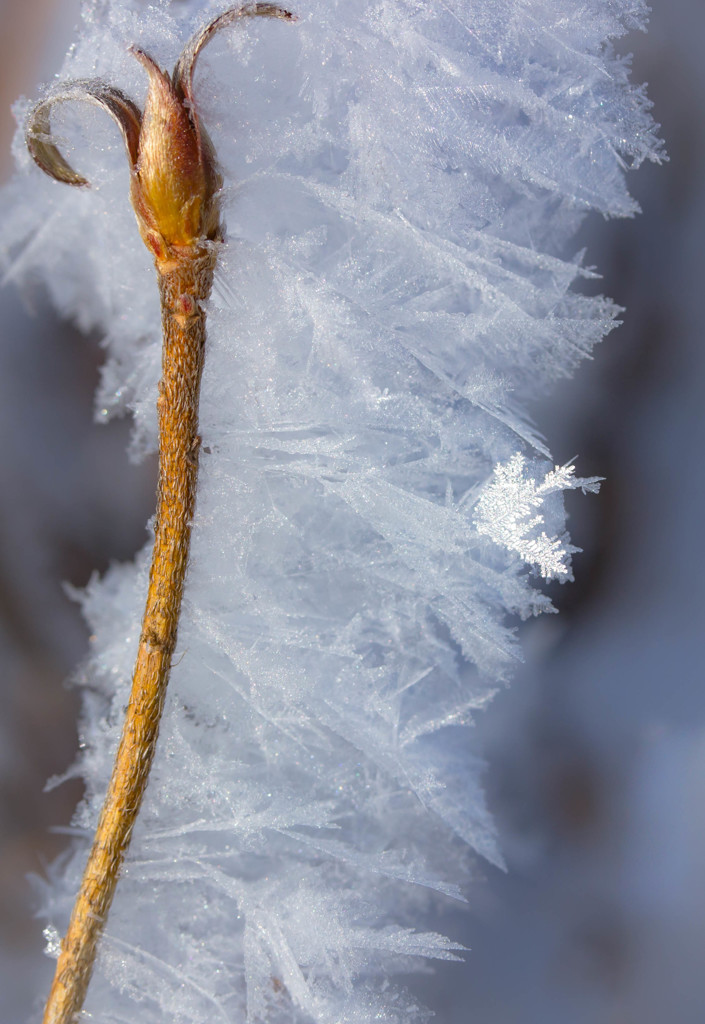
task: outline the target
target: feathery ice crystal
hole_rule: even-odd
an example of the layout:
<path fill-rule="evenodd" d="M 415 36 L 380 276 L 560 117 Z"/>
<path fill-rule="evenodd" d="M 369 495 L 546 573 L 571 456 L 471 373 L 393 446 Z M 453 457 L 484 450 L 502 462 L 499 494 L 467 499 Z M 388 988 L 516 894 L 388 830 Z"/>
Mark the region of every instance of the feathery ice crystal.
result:
<path fill-rule="evenodd" d="M 476 503 L 474 517 L 477 530 L 508 550 L 516 552 L 524 562 L 536 565 L 544 578 L 570 578 L 569 558 L 577 549 L 558 536 L 549 537 L 545 529 L 539 530 L 545 523 L 545 505 L 549 496 L 559 494 L 568 489 L 581 488 L 583 492 L 599 490 L 599 478 L 576 478 L 574 465 L 558 466 L 546 473 L 540 484 L 526 474 L 526 459 L 518 452 L 506 463 L 495 467 L 494 475 Z M 562 519 L 562 510 L 559 505 L 558 516 Z"/>
<path fill-rule="evenodd" d="M 624 185 L 624 166 L 661 158 L 645 96 L 629 85 L 627 63 L 613 54 L 610 41 L 645 21 L 641 0 L 443 0 L 300 0 L 297 30 L 274 26 L 224 38 L 205 55 L 194 87 L 224 173 L 223 213 L 227 231 L 212 299 L 201 405 L 201 478 L 178 646 L 153 773 L 104 939 L 86 1009 L 107 1021 L 206 1023 L 221 1021 L 409 1022 L 424 1013 L 386 980 L 421 956 L 454 957 L 455 944 L 421 928 L 430 892 L 460 899 L 471 849 L 498 865 L 501 860 L 465 728 L 519 656 L 506 613 L 525 617 L 550 607 L 516 556 L 564 579 L 571 549 L 538 532 L 562 534 L 559 487 L 594 484 L 557 469 L 521 412 L 521 401 L 573 369 L 615 322 L 613 303 L 573 292 L 575 280 L 594 276 L 564 251 L 586 211 L 629 216 L 637 210 Z M 90 191 L 63 189 L 34 172 L 18 138 L 19 172 L 4 199 L 6 277 L 43 279 L 61 312 L 103 332 L 107 353 L 97 415 L 133 412 L 135 455 L 154 448 L 160 335 L 158 306 L 129 205 L 121 138 L 94 110 L 66 106 L 53 129 L 76 147 L 69 160 L 95 185 Z M 85 667 L 84 746 L 73 769 L 87 780 L 74 850 L 45 886 L 44 911 L 51 927 L 63 932 L 112 763 L 138 639 L 149 549 L 132 566 L 117 566 L 87 588 L 83 605 L 95 639 Z M 192 29 L 226 5 L 95 0 L 85 5 L 82 31 L 61 72 L 61 80 L 101 77 L 131 96 L 145 95 L 131 44 L 169 66 Z"/>

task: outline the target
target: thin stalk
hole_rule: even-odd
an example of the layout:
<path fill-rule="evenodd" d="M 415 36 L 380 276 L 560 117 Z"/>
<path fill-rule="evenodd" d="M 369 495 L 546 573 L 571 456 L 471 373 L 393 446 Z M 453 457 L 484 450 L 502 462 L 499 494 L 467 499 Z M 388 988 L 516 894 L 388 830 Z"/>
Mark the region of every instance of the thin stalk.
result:
<path fill-rule="evenodd" d="M 148 592 L 130 697 L 113 772 L 59 959 L 43 1019 L 45 1024 L 71 1024 L 83 1005 L 102 928 L 109 912 L 121 868 L 146 787 L 154 755 L 177 633 L 195 504 L 200 440 L 198 433 L 198 406 L 205 340 L 205 314 L 202 304 L 210 293 L 215 262 L 215 246 L 185 252 L 178 260 L 158 265 L 163 331 L 162 377 L 159 387 L 159 477 L 155 533 Z"/>
<path fill-rule="evenodd" d="M 198 404 L 206 335 L 204 303 L 210 294 L 218 246 L 222 233 L 218 196 L 222 181 L 210 140 L 201 126 L 193 96 L 194 69 L 199 53 L 217 31 L 243 18 L 263 17 L 294 21 L 293 14 L 271 3 L 253 3 L 227 10 L 205 25 L 187 44 L 169 77 L 144 50 L 131 48 L 150 78 L 144 112 L 118 89 L 96 79 L 59 85 L 31 110 L 26 129 L 27 147 L 38 166 L 55 180 L 82 188 L 89 183 L 68 164 L 51 138 L 50 113 L 55 104 L 79 99 L 99 106 L 115 120 L 123 136 L 131 172 L 130 197 L 143 241 L 155 258 L 161 301 L 163 336 L 162 369 L 158 401 L 159 435 L 159 476 L 155 536 L 146 604 L 128 708 L 113 771 L 84 874 L 61 950 L 42 1024 L 75 1024 L 84 1003 L 99 942 L 147 783 L 154 755 L 176 639 L 195 507 L 199 449 Z"/>

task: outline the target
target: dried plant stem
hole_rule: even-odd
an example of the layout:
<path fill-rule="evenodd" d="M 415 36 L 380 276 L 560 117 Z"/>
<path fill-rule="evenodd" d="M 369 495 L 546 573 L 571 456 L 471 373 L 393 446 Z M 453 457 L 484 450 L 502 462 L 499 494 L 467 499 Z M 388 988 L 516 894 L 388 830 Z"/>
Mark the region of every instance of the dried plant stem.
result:
<path fill-rule="evenodd" d="M 162 379 L 159 386 L 159 477 L 155 535 L 147 598 L 128 708 L 109 787 L 62 949 L 43 1018 L 44 1024 L 73 1024 L 82 1006 L 92 971 L 98 941 L 110 908 L 121 867 L 144 794 L 154 754 L 176 640 L 195 503 L 200 439 L 198 435 L 198 406 L 205 340 L 205 313 L 201 304 L 210 294 L 216 254 L 214 242 L 184 251 L 172 259 L 157 261 L 163 324 Z"/>
<path fill-rule="evenodd" d="M 69 165 L 52 138 L 50 116 L 54 105 L 78 100 L 95 104 L 114 119 L 122 133 L 130 168 L 130 198 L 143 241 L 154 257 L 159 278 L 163 331 L 163 356 L 159 400 L 159 480 L 155 535 L 148 592 L 130 698 L 119 748 L 91 851 L 61 950 L 42 1024 L 74 1024 L 83 1005 L 95 961 L 97 945 L 111 905 L 122 864 L 143 797 L 153 759 L 177 633 L 195 503 L 199 451 L 198 406 L 205 340 L 205 314 L 202 304 L 210 294 L 218 244 L 223 238 L 219 199 L 222 180 L 210 139 L 201 125 L 193 95 L 194 70 L 200 51 L 218 31 L 243 19 L 261 17 L 295 22 L 293 13 L 266 1 L 227 9 L 203 26 L 185 46 L 170 76 L 142 48 L 130 48 L 147 73 L 150 83 L 143 111 L 120 90 L 98 79 L 67 82 L 54 89 L 29 112 L 25 141 L 37 166 L 56 181 L 83 188 L 89 182 Z"/>

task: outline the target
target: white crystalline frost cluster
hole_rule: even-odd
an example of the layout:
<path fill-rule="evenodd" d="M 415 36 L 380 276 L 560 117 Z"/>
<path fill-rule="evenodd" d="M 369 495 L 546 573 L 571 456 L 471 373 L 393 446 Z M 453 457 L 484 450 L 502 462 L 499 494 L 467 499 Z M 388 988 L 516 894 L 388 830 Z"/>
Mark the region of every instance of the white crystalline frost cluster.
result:
<path fill-rule="evenodd" d="M 612 303 L 573 291 L 575 281 L 592 277 L 570 253 L 569 242 L 586 211 L 630 216 L 636 208 L 624 185 L 624 166 L 660 157 L 647 104 L 610 42 L 645 20 L 640 0 L 297 0 L 298 23 L 250 22 L 218 37 L 200 59 L 195 86 L 197 102 L 224 169 L 227 235 L 211 305 L 201 407 L 202 452 L 197 514 L 179 639 L 154 769 L 108 924 L 85 1010 L 97 1020 L 138 1024 L 305 1024 L 362 1024 L 421 1020 L 425 1012 L 388 978 L 428 957 L 454 957 L 458 947 L 423 926 L 431 906 L 462 896 L 472 851 L 501 864 L 466 727 L 519 655 L 506 615 L 528 616 L 550 607 L 516 554 L 548 573 L 566 574 L 568 547 L 541 540 L 539 514 L 553 537 L 563 534 L 560 495 L 545 492 L 576 483 L 565 469 L 558 472 L 521 411 L 522 401 L 573 369 L 615 322 Z M 32 166 L 18 134 L 18 172 L 3 203 L 5 276 L 18 282 L 42 280 L 61 311 L 103 334 L 107 356 L 97 405 L 100 418 L 129 409 L 135 419 L 134 453 L 154 449 L 160 334 L 156 282 L 128 203 L 127 165 L 118 132 L 100 110 L 66 104 L 57 110 L 53 130 L 93 188 L 73 189 L 51 182 Z M 134 565 L 116 566 L 86 589 L 84 607 L 94 640 L 84 669 L 83 748 L 72 771 L 87 782 L 70 856 L 50 869 L 42 907 L 48 924 L 63 933 L 112 764 L 138 640 L 149 554 L 147 547 Z M 93 0 L 60 78 L 103 77 L 142 104 L 147 81 L 127 46 L 137 44 L 171 67 L 187 37 L 225 4 Z M 504 501 L 510 484 L 520 504 Z"/>
<path fill-rule="evenodd" d="M 483 491 L 477 503 L 474 518 L 479 533 L 487 536 L 496 543 L 518 554 L 524 562 L 536 565 L 545 579 L 570 577 L 569 558 L 577 549 L 560 536 L 549 536 L 543 528 L 546 521 L 545 505 L 550 497 L 568 489 L 581 488 L 583 492 L 599 490 L 599 478 L 576 478 L 574 465 L 558 466 L 546 473 L 542 481 L 538 482 L 528 475 L 526 460 L 520 452 L 506 463 L 495 467 L 493 478 Z"/>

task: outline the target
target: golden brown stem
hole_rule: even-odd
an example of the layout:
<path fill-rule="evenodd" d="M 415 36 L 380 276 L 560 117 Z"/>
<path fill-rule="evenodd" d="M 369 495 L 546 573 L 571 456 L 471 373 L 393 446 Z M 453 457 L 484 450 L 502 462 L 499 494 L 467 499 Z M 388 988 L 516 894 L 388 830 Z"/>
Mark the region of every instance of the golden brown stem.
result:
<path fill-rule="evenodd" d="M 199 443 L 197 430 L 198 404 L 205 338 L 205 314 L 200 304 L 210 295 L 218 240 L 222 238 L 219 203 L 220 176 L 212 146 L 201 125 L 193 99 L 193 75 L 199 53 L 216 32 L 242 18 L 261 17 L 296 20 L 292 13 L 265 1 L 228 9 L 207 23 L 184 48 L 171 77 L 139 47 L 131 50 L 149 74 L 149 88 L 144 113 L 123 92 L 98 80 L 75 81 L 53 91 L 30 111 L 26 131 L 27 147 L 38 166 L 53 179 L 77 186 L 88 186 L 87 180 L 70 167 L 51 138 L 50 112 L 56 104 L 78 99 L 98 105 L 116 121 L 125 140 L 131 175 L 130 196 L 142 238 L 156 260 L 161 297 L 164 346 L 159 400 L 159 483 L 155 534 L 148 594 L 126 718 L 108 790 L 60 956 L 44 1016 L 44 1024 L 75 1024 L 88 988 L 99 938 L 109 911 L 121 867 L 144 794 L 154 754 L 177 632 L 195 502 Z"/>
<path fill-rule="evenodd" d="M 121 867 L 144 794 L 154 754 L 174 649 L 190 544 L 191 523 L 195 507 L 199 447 L 198 406 L 205 340 L 205 313 L 201 304 L 210 294 L 216 255 L 215 244 L 191 247 L 158 264 L 163 330 L 162 379 L 159 386 L 159 476 L 155 535 L 147 599 L 126 718 L 108 790 L 58 963 L 42 1024 L 74 1024 L 83 1004 L 93 968 L 98 941 L 109 911 Z"/>

